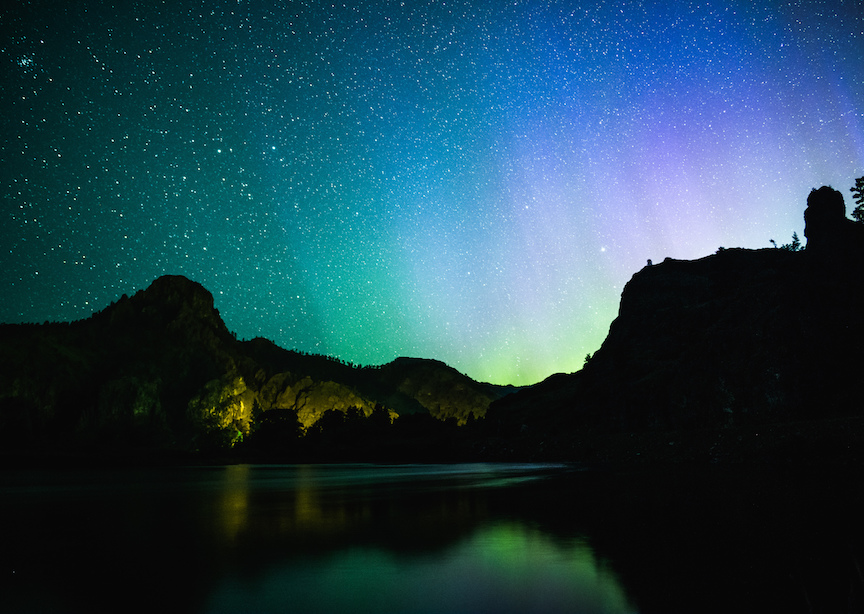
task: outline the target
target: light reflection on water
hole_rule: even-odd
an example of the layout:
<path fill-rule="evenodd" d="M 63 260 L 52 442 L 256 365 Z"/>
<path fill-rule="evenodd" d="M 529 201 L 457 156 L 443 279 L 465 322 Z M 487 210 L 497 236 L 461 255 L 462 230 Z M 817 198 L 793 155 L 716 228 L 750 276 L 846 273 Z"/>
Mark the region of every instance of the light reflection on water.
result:
<path fill-rule="evenodd" d="M 482 488 L 509 486 L 540 477 L 563 467 L 512 465 L 397 466 L 382 467 L 356 466 L 305 466 L 274 468 L 227 467 L 222 500 L 225 538 L 234 542 L 245 529 L 252 541 L 257 530 L 283 542 L 307 545 L 316 538 L 326 549 L 298 557 L 288 549 L 280 559 L 250 575 L 248 568 L 233 569 L 214 591 L 205 609 L 209 612 L 234 612 L 244 609 L 259 612 L 459 612 L 632 612 L 613 574 L 597 562 L 589 545 L 582 539 L 559 540 L 519 519 L 496 520 L 490 513 Z M 260 491 L 290 495 L 251 505 L 248 498 Z M 441 542 L 427 540 L 438 531 Z"/>
<path fill-rule="evenodd" d="M 268 466 L 232 465 L 219 469 L 223 477 L 210 482 L 210 487 L 220 493 L 219 507 L 226 539 L 234 540 L 249 520 L 249 495 L 267 493 L 279 495 L 280 526 L 285 530 L 333 536 L 356 522 L 368 521 L 373 513 L 373 504 L 404 497 L 411 494 L 441 495 L 445 490 L 459 495 L 468 489 L 501 488 L 539 479 L 547 475 L 565 470 L 567 466 L 546 464 L 469 464 L 435 465 L 390 465 L 343 464 L 339 465 L 302 465 Z M 427 502 L 426 514 L 434 513 L 439 497 L 431 497 Z M 444 514 L 459 517 L 466 515 L 465 510 L 449 509 Z M 259 505 L 258 512 L 266 514 L 268 510 Z M 465 497 L 456 497 L 461 503 L 465 504 Z"/>
<path fill-rule="evenodd" d="M 180 610 L 192 612 L 633 612 L 614 574 L 596 559 L 590 546 L 578 534 L 554 535 L 518 513 L 511 513 L 510 501 L 522 496 L 521 486 L 569 471 L 561 465 L 371 465 L 234 466 L 114 471 L 30 472 L 0 477 L 0 497 L 12 504 L 9 521 L 19 528 L 4 556 L 2 589 L 19 611 L 74 611 L 106 605 L 121 596 L 128 611 L 147 611 L 160 603 L 152 587 L 157 584 Z M 99 578 L 99 592 L 86 589 L 93 578 Z"/>
<path fill-rule="evenodd" d="M 864 471 L 857 468 L 700 468 L 643 472 L 578 471 L 569 467 L 504 465 L 433 466 L 249 466 L 128 469 L 0 470 L 0 612 L 285 612 L 619 612 L 638 609 L 643 612 L 864 612 L 864 488 Z"/>
<path fill-rule="evenodd" d="M 463 541 L 435 555 L 398 555 L 386 549 L 367 547 L 348 548 L 313 560 L 275 566 L 253 579 L 229 577 L 211 597 L 208 612 L 235 612 L 247 608 L 257 612 L 538 612 L 612 613 L 633 611 L 612 573 L 598 565 L 589 546 L 583 542 L 560 544 L 541 532 L 519 523 L 503 522 L 479 528 Z"/>

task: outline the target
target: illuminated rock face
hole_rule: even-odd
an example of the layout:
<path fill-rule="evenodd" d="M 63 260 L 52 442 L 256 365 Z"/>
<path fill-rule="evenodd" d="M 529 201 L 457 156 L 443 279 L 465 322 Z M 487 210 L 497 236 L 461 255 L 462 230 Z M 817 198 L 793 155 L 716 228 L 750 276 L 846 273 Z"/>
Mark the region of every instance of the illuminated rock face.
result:
<path fill-rule="evenodd" d="M 255 392 L 247 387 L 243 377 L 233 374 L 229 374 L 219 379 L 212 380 L 205 385 L 204 391 L 189 402 L 188 410 L 191 421 L 200 425 L 205 438 L 227 441 L 229 446 L 249 433 L 255 397 Z"/>
<path fill-rule="evenodd" d="M 349 387 L 332 381 L 314 381 L 310 376 L 296 376 L 288 371 L 271 376 L 262 386 L 248 385 L 242 376 L 232 373 L 206 383 L 203 391 L 189 402 L 188 411 L 190 419 L 200 427 L 208 441 L 220 442 L 224 445 L 232 445 L 249 434 L 254 426 L 255 417 L 253 412 L 256 406 L 262 411 L 284 410 L 293 412 L 304 429 L 314 425 L 328 410 L 346 412 L 352 408 L 358 409 L 368 417 L 375 408 L 375 402 L 362 397 Z"/>
<path fill-rule="evenodd" d="M 308 428 L 323 416 L 326 411 L 331 410 L 346 412 L 349 408 L 354 407 L 359 409 L 367 416 L 371 414 L 374 408 L 373 404 L 361 398 L 345 387 L 334 382 L 321 382 L 301 391 L 297 398 L 298 412 L 298 417 L 302 425 Z"/>
<path fill-rule="evenodd" d="M 368 417 L 374 409 L 375 403 L 358 395 L 355 391 L 344 385 L 332 381 L 316 382 L 309 376 L 298 378 L 290 373 L 284 372 L 273 376 L 262 387 L 257 396 L 261 408 L 266 411 L 272 409 L 289 410 L 296 413 L 299 421 L 304 428 L 310 427 L 322 417 L 326 411 L 333 410 L 345 412 L 351 407 L 359 409 Z"/>

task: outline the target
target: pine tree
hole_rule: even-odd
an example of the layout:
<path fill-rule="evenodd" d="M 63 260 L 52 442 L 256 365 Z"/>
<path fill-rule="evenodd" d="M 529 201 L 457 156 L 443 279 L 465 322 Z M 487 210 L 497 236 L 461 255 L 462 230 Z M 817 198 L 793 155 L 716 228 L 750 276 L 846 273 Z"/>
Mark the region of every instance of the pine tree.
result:
<path fill-rule="evenodd" d="M 854 219 L 859 222 L 864 222 L 864 177 L 860 177 L 856 179 L 856 183 L 854 187 L 850 188 L 850 190 L 853 194 L 853 200 L 857 205 L 851 214 Z"/>

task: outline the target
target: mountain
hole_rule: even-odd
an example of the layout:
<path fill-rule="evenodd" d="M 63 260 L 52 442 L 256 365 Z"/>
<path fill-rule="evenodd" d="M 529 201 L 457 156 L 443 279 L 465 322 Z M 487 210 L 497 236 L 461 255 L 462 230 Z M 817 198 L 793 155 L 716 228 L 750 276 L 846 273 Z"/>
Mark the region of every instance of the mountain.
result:
<path fill-rule="evenodd" d="M 725 249 L 696 261 L 671 260 L 641 269 L 624 287 L 617 316 L 604 343 L 579 373 L 557 375 L 494 403 L 487 413 L 490 449 L 500 457 L 547 458 L 622 463 L 653 461 L 721 462 L 752 459 L 784 461 L 806 457 L 857 459 L 862 444 L 864 419 L 860 376 L 864 367 L 864 226 L 846 219 L 841 193 L 825 188 L 812 192 L 805 215 L 808 245 L 805 251 Z"/>
<path fill-rule="evenodd" d="M 214 308 L 212 296 L 203 287 L 182 277 L 170 276 L 158 279 L 146 290 L 122 299 L 86 320 L 71 323 L 2 325 L 0 347 L 0 386 L 0 422 L 11 436 L 6 439 L 6 448 L 42 445 L 55 449 L 95 445 L 106 440 L 129 437 L 133 442 L 170 446 L 191 435 L 193 426 L 187 415 L 186 399 L 219 374 L 235 367 L 234 340 Z"/>
<path fill-rule="evenodd" d="M 293 445 L 311 430 L 321 430 L 321 419 L 329 412 L 337 412 L 344 420 L 383 415 L 388 426 L 409 413 L 426 425 L 451 419 L 460 424 L 483 416 L 491 401 L 514 389 L 478 383 L 438 361 L 402 358 L 381 367 L 355 367 L 330 358 L 284 350 L 264 338 L 241 342 L 225 326 L 206 288 L 182 276 L 163 276 L 130 298 L 125 296 L 88 319 L 71 323 L 1 325 L 0 330 L 0 423 L 7 434 L 3 446 L 7 452 L 42 451 L 199 450 L 227 450 L 242 442 L 248 447 L 256 441 L 266 441 L 269 452 Z M 327 422 L 335 431 L 341 428 L 330 418 Z"/>
<path fill-rule="evenodd" d="M 827 187 L 812 191 L 805 214 L 807 249 L 726 249 L 694 261 L 668 260 L 639 270 L 625 286 L 617 315 L 603 344 L 578 373 L 556 375 L 523 389 L 478 383 L 439 361 L 403 357 L 380 367 L 356 367 L 331 358 L 288 351 L 263 338 L 240 341 L 226 328 L 207 289 L 183 277 L 167 276 L 82 321 L 68 323 L 0 325 L 0 424 L 6 436 L 0 449 L 10 454 L 114 453 L 168 451 L 234 451 L 261 460 L 561 460 L 600 464 L 775 462 L 823 461 L 853 463 L 864 461 L 864 417 L 860 379 L 864 366 L 864 225 L 846 219 L 842 194 Z"/>

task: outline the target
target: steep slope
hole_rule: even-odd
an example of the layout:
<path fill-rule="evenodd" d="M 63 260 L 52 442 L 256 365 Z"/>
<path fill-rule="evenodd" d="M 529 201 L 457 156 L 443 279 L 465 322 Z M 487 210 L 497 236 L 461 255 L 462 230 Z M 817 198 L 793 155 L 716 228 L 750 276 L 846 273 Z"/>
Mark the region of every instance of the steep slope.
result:
<path fill-rule="evenodd" d="M 830 224 L 825 234 L 813 227 L 812 216 L 808 223 L 809 246 L 806 251 L 729 249 L 695 261 L 668 260 L 637 272 L 623 290 L 619 312 L 602 346 L 579 373 L 556 376 L 493 404 L 488 412 L 490 432 L 510 438 L 504 448 L 514 453 L 626 462 L 640 457 L 711 461 L 752 456 L 792 458 L 814 444 L 829 451 L 835 441 L 849 448 L 853 442 L 836 435 L 863 415 L 859 380 L 864 362 L 861 349 L 864 345 L 864 289 L 861 271 L 864 242 L 858 229 L 842 223 Z M 810 435 L 822 432 L 818 445 Z M 857 441 L 858 435 L 845 429 Z"/>
<path fill-rule="evenodd" d="M 68 324 L 28 325 L 3 325 L 0 347 L 2 397 L 0 417 L 14 435 L 8 439 L 9 445 L 33 443 L 36 439 L 47 445 L 95 445 L 111 439 L 126 444 L 172 446 L 181 438 L 189 438 L 197 428 L 196 421 L 202 417 L 187 414 L 188 399 L 212 379 L 236 369 L 236 343 L 213 306 L 213 297 L 200 285 L 180 276 L 167 276 L 156 280 L 148 289 L 126 297 L 88 319 Z"/>

